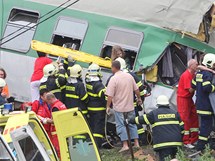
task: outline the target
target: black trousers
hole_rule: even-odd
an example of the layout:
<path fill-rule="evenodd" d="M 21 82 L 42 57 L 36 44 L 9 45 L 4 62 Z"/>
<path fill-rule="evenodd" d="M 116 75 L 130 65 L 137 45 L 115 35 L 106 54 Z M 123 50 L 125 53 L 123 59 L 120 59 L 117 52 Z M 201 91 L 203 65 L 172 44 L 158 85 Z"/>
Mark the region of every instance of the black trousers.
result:
<path fill-rule="evenodd" d="M 159 156 L 159 161 L 165 161 L 165 158 L 170 157 L 170 159 L 174 159 L 177 153 L 177 148 L 175 147 L 171 147 L 173 148 L 166 148 L 157 150 L 156 152 L 158 152 Z"/>
<path fill-rule="evenodd" d="M 106 112 L 105 110 L 103 111 L 88 111 L 89 115 L 89 121 L 90 127 L 93 133 L 93 135 L 98 146 L 100 148 L 104 140 L 105 128 L 105 116 Z"/>

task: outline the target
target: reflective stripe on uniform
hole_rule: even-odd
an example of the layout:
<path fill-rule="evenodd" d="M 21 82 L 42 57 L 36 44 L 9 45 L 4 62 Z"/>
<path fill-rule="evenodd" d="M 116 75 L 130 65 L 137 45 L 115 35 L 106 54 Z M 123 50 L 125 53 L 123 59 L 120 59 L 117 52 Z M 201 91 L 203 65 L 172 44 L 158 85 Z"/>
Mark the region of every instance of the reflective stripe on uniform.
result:
<path fill-rule="evenodd" d="M 87 114 L 89 112 L 87 110 L 83 110 L 81 111 L 83 114 Z"/>
<path fill-rule="evenodd" d="M 143 92 L 142 90 L 140 93 L 140 96 L 144 96 L 145 94 L 144 90 Z"/>
<path fill-rule="evenodd" d="M 59 87 L 60 88 L 61 87 L 59 83 L 58 79 L 56 79 L 55 82 L 58 88 Z"/>
<path fill-rule="evenodd" d="M 138 129 L 137 133 L 138 131 L 138 134 L 141 134 L 145 132 L 144 128 L 140 128 L 142 129 Z"/>
<path fill-rule="evenodd" d="M 136 102 L 133 103 L 134 105 L 135 108 L 137 105 L 137 103 Z"/>
<path fill-rule="evenodd" d="M 185 136 L 185 131 L 184 130 L 180 132 L 182 133 L 180 134 L 184 134 Z"/>
<path fill-rule="evenodd" d="M 84 97 L 81 98 L 82 101 L 86 99 L 88 96 L 87 92 L 84 96 Z"/>
<path fill-rule="evenodd" d="M 65 75 L 63 74 L 59 74 L 58 77 L 61 77 L 65 78 Z"/>
<path fill-rule="evenodd" d="M 161 122 L 157 122 L 153 124 L 152 123 L 152 127 L 154 127 L 162 125 L 179 125 L 179 121 L 163 121 Z"/>
<path fill-rule="evenodd" d="M 102 111 L 107 109 L 103 107 L 102 107 L 88 107 L 88 110 L 91 111 Z"/>
<path fill-rule="evenodd" d="M 141 81 L 140 80 L 137 84 L 138 88 L 139 87 L 143 85 Z"/>
<path fill-rule="evenodd" d="M 184 131 L 184 135 L 189 135 L 191 133 L 188 131 Z"/>
<path fill-rule="evenodd" d="M 212 112 L 211 111 L 207 111 L 197 110 L 198 115 L 199 114 L 208 115 L 212 115 Z"/>
<path fill-rule="evenodd" d="M 103 138 L 103 135 L 95 133 L 92 135 L 95 137 Z"/>
<path fill-rule="evenodd" d="M 192 85 L 193 83 L 196 87 L 196 81 L 194 80 L 192 80 Z"/>
<path fill-rule="evenodd" d="M 56 135 L 58 133 L 55 131 L 50 133 L 52 134 L 50 135 Z"/>
<path fill-rule="evenodd" d="M 74 139 L 86 139 L 86 136 L 82 135 L 78 135 L 74 136 Z"/>
<path fill-rule="evenodd" d="M 40 89 L 46 89 L 48 87 L 46 85 L 42 85 L 41 87 L 40 85 Z"/>
<path fill-rule="evenodd" d="M 64 64 L 67 64 L 68 66 L 68 61 L 64 60 Z"/>
<path fill-rule="evenodd" d="M 197 77 L 196 82 L 203 82 L 203 79 L 199 78 L 198 79 Z"/>
<path fill-rule="evenodd" d="M 149 125 L 150 123 L 146 115 L 143 115 L 144 121 L 147 122 L 145 123 Z"/>
<path fill-rule="evenodd" d="M 106 89 L 103 89 L 99 91 L 98 95 L 100 98 L 103 91 L 105 94 Z"/>
<path fill-rule="evenodd" d="M 61 92 L 61 90 L 60 89 L 57 89 L 49 91 L 54 94 L 55 93 Z"/>
<path fill-rule="evenodd" d="M 205 86 L 211 84 L 210 81 L 205 81 L 207 82 L 203 82 L 202 85 Z"/>
<path fill-rule="evenodd" d="M 72 98 L 79 99 L 79 96 L 71 94 L 66 94 L 66 97 Z"/>
<path fill-rule="evenodd" d="M 98 97 L 98 94 L 94 94 L 90 92 L 87 92 L 89 96 L 96 97 Z"/>
<path fill-rule="evenodd" d="M 139 118 L 137 117 L 135 117 L 135 123 L 138 124 L 139 124 Z"/>
<path fill-rule="evenodd" d="M 184 124 L 183 120 L 182 122 L 180 122 L 179 126 L 180 124 L 180 126 L 184 125 Z"/>
<path fill-rule="evenodd" d="M 208 138 L 207 137 L 199 136 L 199 140 L 208 141 Z"/>
<path fill-rule="evenodd" d="M 63 86 L 59 88 L 62 90 L 66 88 L 66 85 Z"/>
<path fill-rule="evenodd" d="M 182 146 L 182 142 L 168 142 L 164 143 L 156 144 L 153 146 L 153 148 L 157 148 L 169 146 Z"/>
<path fill-rule="evenodd" d="M 199 132 L 199 128 L 191 128 L 190 131 L 193 132 Z"/>
<path fill-rule="evenodd" d="M 214 92 L 215 90 L 215 86 L 213 84 L 212 87 L 212 91 L 210 92 Z"/>

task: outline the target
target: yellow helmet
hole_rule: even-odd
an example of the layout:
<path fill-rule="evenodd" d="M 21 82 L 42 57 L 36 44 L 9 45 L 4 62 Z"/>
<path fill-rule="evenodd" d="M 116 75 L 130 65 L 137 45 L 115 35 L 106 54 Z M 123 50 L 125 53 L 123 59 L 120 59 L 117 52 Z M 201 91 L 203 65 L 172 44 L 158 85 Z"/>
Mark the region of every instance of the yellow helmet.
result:
<path fill-rule="evenodd" d="M 119 61 L 121 66 L 121 70 L 126 69 L 126 63 L 124 59 L 120 57 L 119 57 L 114 61 Z"/>
<path fill-rule="evenodd" d="M 6 81 L 4 79 L 0 78 L 0 86 L 1 88 L 6 86 Z"/>
<path fill-rule="evenodd" d="M 56 69 L 54 65 L 53 64 L 50 64 L 46 65 L 43 69 L 43 71 L 44 77 L 48 78 L 50 76 L 54 75 L 56 71 Z"/>
<path fill-rule="evenodd" d="M 76 64 L 72 66 L 69 70 L 70 74 L 69 72 L 70 76 L 70 77 L 77 78 L 81 77 L 82 75 L 82 67 L 78 64 Z"/>
<path fill-rule="evenodd" d="M 215 55 L 210 53 L 209 53 L 205 55 L 203 59 L 202 64 L 209 68 L 212 68 L 215 63 Z"/>
<path fill-rule="evenodd" d="M 161 105 L 169 105 L 169 101 L 168 97 L 164 95 L 160 95 L 160 97 L 159 95 L 156 101 L 156 102 L 158 106 Z"/>
<path fill-rule="evenodd" d="M 102 74 L 100 73 L 101 71 L 101 69 L 99 65 L 94 63 L 92 63 L 88 68 L 88 75 L 91 76 L 98 76 Z"/>

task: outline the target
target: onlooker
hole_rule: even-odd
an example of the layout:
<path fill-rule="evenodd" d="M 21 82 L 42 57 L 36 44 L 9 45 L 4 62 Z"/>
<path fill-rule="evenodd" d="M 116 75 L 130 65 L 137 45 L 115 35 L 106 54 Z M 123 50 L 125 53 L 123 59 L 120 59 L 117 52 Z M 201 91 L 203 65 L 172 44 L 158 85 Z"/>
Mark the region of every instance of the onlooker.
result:
<path fill-rule="evenodd" d="M 37 51 L 38 57 L 35 62 L 34 67 L 34 71 L 31 78 L 31 92 L 32 102 L 36 101 L 34 100 L 39 100 L 40 95 L 39 94 L 40 80 L 43 76 L 43 70 L 44 66 L 51 63 L 53 61 L 47 57 L 47 54 Z"/>
<path fill-rule="evenodd" d="M 191 84 L 192 80 L 195 76 L 196 70 L 197 72 L 198 62 L 194 59 L 190 59 L 192 60 L 188 61 L 188 69 L 181 75 L 178 86 L 177 97 L 177 101 L 178 111 L 182 120 L 184 123 L 184 127 L 185 131 L 184 135 L 183 140 L 185 147 L 190 148 L 194 148 L 194 146 L 192 144 L 196 142 L 198 139 L 198 131 L 199 133 L 198 124 L 198 117 L 193 99 L 192 98 L 194 94 L 194 90 L 192 89 Z"/>
<path fill-rule="evenodd" d="M 171 109 L 170 109 L 169 105 L 169 101 L 167 97 L 164 95 L 162 95 L 157 98 L 157 103 L 158 109 L 156 109 L 147 114 L 145 114 L 142 116 L 134 117 L 130 119 L 126 120 L 126 123 L 139 124 L 145 124 L 149 125 L 150 124 L 152 125 L 153 141 L 153 147 L 156 152 L 158 152 L 159 156 L 159 161 L 165 161 L 166 158 L 169 157 L 172 159 L 175 158 L 177 151 L 177 147 L 183 146 L 182 145 L 182 136 L 184 128 L 183 127 L 184 123 L 182 122 L 178 113 Z"/>
<path fill-rule="evenodd" d="M 6 102 L 7 104 L 6 98 L 2 96 L 2 92 L 4 87 L 5 87 L 6 83 L 4 79 L 0 78 L 0 106 L 5 104 Z"/>
<path fill-rule="evenodd" d="M 3 89 L 2 94 L 3 97 L 8 98 L 9 98 L 9 91 L 7 83 L 6 85 Z M 0 68 L 0 78 L 5 79 L 6 79 L 7 75 L 5 70 L 2 68 Z"/>
<path fill-rule="evenodd" d="M 120 57 L 123 58 L 125 57 L 125 53 L 121 47 L 117 45 L 115 45 L 114 47 L 113 45 L 111 56 L 111 60 L 113 61 Z"/>
<path fill-rule="evenodd" d="M 40 93 L 40 98 L 39 100 L 35 100 L 32 105 L 32 111 L 34 111 L 37 115 L 41 121 L 46 131 L 50 138 L 51 138 L 50 125 L 48 122 L 50 121 L 51 117 L 51 109 L 50 105 L 47 104 L 46 99 L 46 94 L 49 92 L 46 90 L 41 90 Z"/>
<path fill-rule="evenodd" d="M 120 62 L 118 61 L 113 61 L 112 64 L 112 71 L 114 75 L 109 81 L 106 93 L 107 97 L 108 95 L 107 104 L 107 114 L 109 114 L 110 108 L 111 103 L 113 103 L 113 108 L 115 112 L 115 117 L 117 133 L 119 134 L 122 142 L 123 142 L 123 146 L 120 152 L 124 151 L 129 149 L 128 144 L 128 138 L 125 125 L 124 124 L 124 117 L 126 117 L 129 119 L 135 117 L 134 107 L 133 102 L 133 94 L 134 90 L 138 100 L 138 104 L 142 104 L 142 99 L 141 101 L 140 93 L 135 81 L 131 75 L 120 70 L 121 69 Z M 138 136 L 137 131 L 137 127 L 138 126 L 129 124 L 129 129 L 131 137 L 131 139 L 134 139 L 135 143 L 133 144 L 137 147 L 139 147 Z"/>
<path fill-rule="evenodd" d="M 60 101 L 57 99 L 53 93 L 50 92 L 46 94 L 45 98 L 48 104 L 51 105 L 51 112 L 55 112 L 63 110 L 66 110 L 67 109 L 65 105 Z M 58 140 L 56 131 L 53 120 L 48 120 L 48 123 L 51 123 L 51 138 L 52 144 L 53 144 L 55 148 L 59 158 L 60 158 L 60 149 Z"/>

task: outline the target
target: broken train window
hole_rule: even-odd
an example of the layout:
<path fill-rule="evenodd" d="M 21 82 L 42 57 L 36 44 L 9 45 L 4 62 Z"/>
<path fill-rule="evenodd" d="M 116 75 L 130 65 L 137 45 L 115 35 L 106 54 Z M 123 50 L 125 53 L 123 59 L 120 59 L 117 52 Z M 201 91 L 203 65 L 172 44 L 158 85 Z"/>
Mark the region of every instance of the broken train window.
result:
<path fill-rule="evenodd" d="M 187 62 L 191 59 L 195 59 L 199 62 L 200 62 L 201 56 L 204 53 L 195 50 L 191 48 L 175 43 L 174 43 L 167 47 L 158 63 L 158 75 L 160 82 L 164 83 L 166 85 L 173 86 L 177 85 L 178 82 L 182 73 L 186 70 L 187 66 Z"/>
<path fill-rule="evenodd" d="M 113 46 L 117 45 L 121 47 L 124 50 L 125 54 L 124 59 L 126 60 L 128 68 L 132 70 L 135 64 L 136 59 L 140 49 L 144 35 L 143 32 L 139 32 L 131 30 L 115 27 L 110 27 L 108 30 L 104 41 L 103 44 L 100 55 L 103 58 L 111 58 L 112 48 Z"/>

